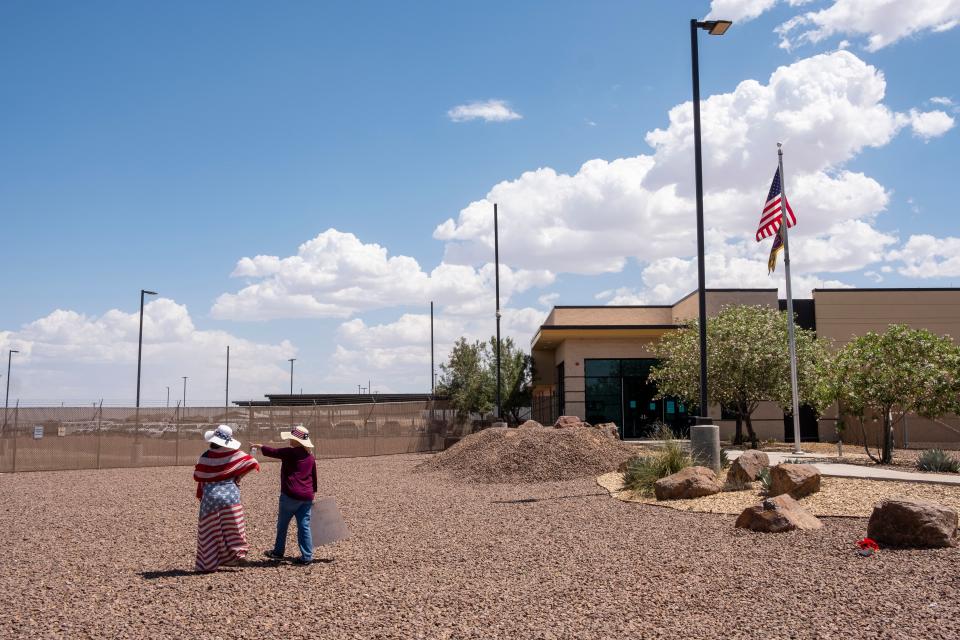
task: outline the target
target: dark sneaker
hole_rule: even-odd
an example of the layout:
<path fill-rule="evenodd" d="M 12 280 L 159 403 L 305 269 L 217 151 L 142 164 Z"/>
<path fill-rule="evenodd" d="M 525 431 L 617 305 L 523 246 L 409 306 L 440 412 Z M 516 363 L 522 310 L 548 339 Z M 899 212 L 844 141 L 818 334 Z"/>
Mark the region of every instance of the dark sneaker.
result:
<path fill-rule="evenodd" d="M 268 558 L 279 561 L 283 560 L 284 556 L 276 553 L 272 550 L 264 551 L 264 555 Z"/>
<path fill-rule="evenodd" d="M 313 559 L 305 559 L 301 557 L 294 560 L 294 563 L 300 565 L 309 565 L 313 563 Z"/>

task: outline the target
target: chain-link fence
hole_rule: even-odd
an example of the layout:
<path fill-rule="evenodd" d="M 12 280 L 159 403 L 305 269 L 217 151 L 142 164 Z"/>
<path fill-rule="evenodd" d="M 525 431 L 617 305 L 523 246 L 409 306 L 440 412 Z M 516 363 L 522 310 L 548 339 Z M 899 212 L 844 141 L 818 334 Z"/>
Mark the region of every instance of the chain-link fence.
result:
<path fill-rule="evenodd" d="M 427 401 L 346 405 L 280 407 L 276 406 L 219 408 L 201 407 L 181 409 L 97 407 L 8 408 L 0 434 L 0 472 L 181 465 L 192 465 L 207 446 L 203 433 L 221 424 L 229 424 L 246 449 L 253 442 L 280 442 L 280 432 L 301 424 L 309 429 L 318 459 L 438 451 L 475 429 L 472 423 L 458 424 L 446 401 Z"/>

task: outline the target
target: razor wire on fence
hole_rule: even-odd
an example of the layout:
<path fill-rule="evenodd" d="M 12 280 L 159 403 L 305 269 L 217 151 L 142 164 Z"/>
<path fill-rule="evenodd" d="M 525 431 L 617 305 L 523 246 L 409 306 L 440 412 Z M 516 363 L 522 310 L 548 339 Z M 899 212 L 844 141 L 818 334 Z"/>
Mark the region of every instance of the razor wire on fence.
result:
<path fill-rule="evenodd" d="M 343 405 L 158 408 L 102 407 L 11 407 L 5 414 L 0 435 L 0 472 L 192 465 L 207 446 L 203 434 L 221 424 L 230 425 L 245 448 L 254 442 L 280 442 L 280 433 L 300 424 L 309 429 L 317 458 L 353 457 L 439 451 L 475 429 L 473 422 L 459 423 L 445 400 Z"/>

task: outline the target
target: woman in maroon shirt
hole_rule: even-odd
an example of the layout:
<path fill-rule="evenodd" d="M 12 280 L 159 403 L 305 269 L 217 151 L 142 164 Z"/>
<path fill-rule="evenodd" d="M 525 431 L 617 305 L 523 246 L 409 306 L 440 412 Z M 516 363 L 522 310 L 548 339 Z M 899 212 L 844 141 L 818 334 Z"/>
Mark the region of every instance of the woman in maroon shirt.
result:
<path fill-rule="evenodd" d="M 276 540 L 273 549 L 266 552 L 265 556 L 279 560 L 284 558 L 287 532 L 291 518 L 296 517 L 298 543 L 301 556 L 296 562 L 309 565 L 313 559 L 313 546 L 310 520 L 314 497 L 317 490 L 317 480 L 315 459 L 312 453 L 313 445 L 309 438 L 309 431 L 302 426 L 296 426 L 289 432 L 281 432 L 281 439 L 289 441 L 290 446 L 278 448 L 257 444 L 251 445 L 261 449 L 264 456 L 281 459 L 281 491 L 279 503 Z"/>

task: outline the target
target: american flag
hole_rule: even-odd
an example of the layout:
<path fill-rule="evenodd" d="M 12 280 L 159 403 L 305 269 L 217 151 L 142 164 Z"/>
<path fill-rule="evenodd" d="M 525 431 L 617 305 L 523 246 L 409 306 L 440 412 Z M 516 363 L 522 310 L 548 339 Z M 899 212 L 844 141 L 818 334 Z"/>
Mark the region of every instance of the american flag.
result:
<path fill-rule="evenodd" d="M 209 484 L 203 497 L 200 510 L 195 568 L 199 571 L 214 571 L 219 565 L 228 564 L 246 556 L 249 548 L 245 535 L 245 521 L 243 508 L 240 502 L 239 487 L 232 481 Z"/>
<path fill-rule="evenodd" d="M 780 170 L 778 166 L 773 179 L 767 199 L 762 212 L 756 235 L 757 242 L 778 232 L 782 221 L 781 204 L 782 191 Z M 788 221 L 788 227 L 793 228 L 796 224 L 796 219 L 788 201 L 784 198 Z"/>
<path fill-rule="evenodd" d="M 202 498 L 202 484 L 206 482 L 219 482 L 237 477 L 241 477 L 247 473 L 254 470 L 259 471 L 259 464 L 256 459 L 243 451 L 235 450 L 222 450 L 207 450 L 199 458 L 194 470 L 194 480 L 198 482 L 197 497 Z"/>

